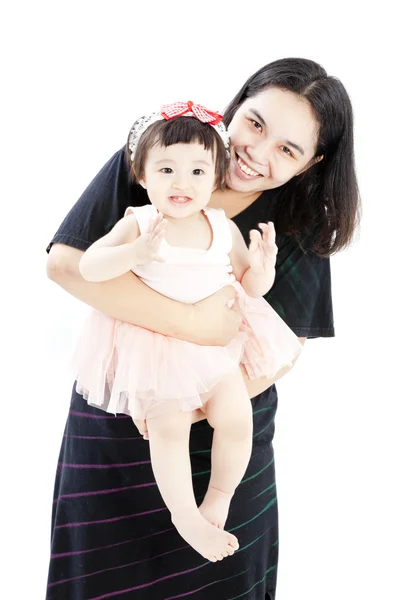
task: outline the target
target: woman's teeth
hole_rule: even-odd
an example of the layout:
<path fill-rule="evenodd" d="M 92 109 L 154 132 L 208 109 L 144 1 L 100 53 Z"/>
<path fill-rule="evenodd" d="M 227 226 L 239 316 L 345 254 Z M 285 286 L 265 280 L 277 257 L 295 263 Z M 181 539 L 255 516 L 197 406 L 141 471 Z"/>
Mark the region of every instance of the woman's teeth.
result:
<path fill-rule="evenodd" d="M 244 163 L 244 162 L 237 154 L 237 161 L 240 168 L 245 174 L 252 176 L 259 176 L 261 175 L 257 172 L 253 170 Z"/>

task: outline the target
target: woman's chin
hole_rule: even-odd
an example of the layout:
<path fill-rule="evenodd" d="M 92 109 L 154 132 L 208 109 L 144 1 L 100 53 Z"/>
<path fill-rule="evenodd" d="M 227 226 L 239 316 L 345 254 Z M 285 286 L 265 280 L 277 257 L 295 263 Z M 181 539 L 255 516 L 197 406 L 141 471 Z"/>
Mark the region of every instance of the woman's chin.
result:
<path fill-rule="evenodd" d="M 233 172 L 230 170 L 227 175 L 226 182 L 227 180 L 227 185 L 232 191 L 245 193 L 249 193 L 261 191 L 260 186 L 261 188 L 260 182 L 254 179 L 252 180 L 245 180 L 239 177 Z"/>

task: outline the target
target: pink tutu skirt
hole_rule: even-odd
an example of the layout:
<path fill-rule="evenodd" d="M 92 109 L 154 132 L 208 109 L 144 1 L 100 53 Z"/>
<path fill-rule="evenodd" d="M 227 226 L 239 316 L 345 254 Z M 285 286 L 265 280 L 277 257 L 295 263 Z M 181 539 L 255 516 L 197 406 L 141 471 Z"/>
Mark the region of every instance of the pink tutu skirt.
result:
<path fill-rule="evenodd" d="M 296 336 L 263 298 L 250 298 L 239 283 L 234 283 L 237 290 L 237 303 L 243 319 L 241 330 L 236 338 L 226 346 L 203 346 L 169 337 L 114 319 L 94 310 L 90 314 L 84 326 L 72 361 L 73 371 L 77 384 L 77 390 L 91 405 L 113 414 L 121 413 L 129 415 L 134 419 L 143 419 L 176 409 L 191 411 L 202 407 L 215 386 L 242 364 L 251 380 L 263 376 L 271 378 L 283 367 L 292 365 L 302 348 Z"/>

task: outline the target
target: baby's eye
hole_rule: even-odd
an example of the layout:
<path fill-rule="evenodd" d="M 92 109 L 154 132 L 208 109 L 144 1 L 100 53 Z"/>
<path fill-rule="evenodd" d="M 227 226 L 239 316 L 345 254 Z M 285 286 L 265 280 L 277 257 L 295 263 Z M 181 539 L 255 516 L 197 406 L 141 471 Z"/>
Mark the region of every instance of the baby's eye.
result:
<path fill-rule="evenodd" d="M 164 167 L 166 168 L 162 168 L 161 171 L 162 173 L 171 174 L 173 172 L 171 168 L 170 168 Z"/>
<path fill-rule="evenodd" d="M 205 172 L 201 169 L 194 169 L 193 172 L 194 175 L 200 175 L 204 173 Z"/>

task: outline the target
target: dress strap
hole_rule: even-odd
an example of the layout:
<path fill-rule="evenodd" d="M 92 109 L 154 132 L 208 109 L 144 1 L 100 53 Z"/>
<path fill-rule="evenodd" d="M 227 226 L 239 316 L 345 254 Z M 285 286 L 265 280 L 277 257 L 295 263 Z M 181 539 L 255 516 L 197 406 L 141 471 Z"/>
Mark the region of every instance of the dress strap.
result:
<path fill-rule="evenodd" d="M 156 208 L 151 204 L 137 207 L 130 206 L 125 210 L 124 217 L 130 214 L 134 215 L 137 221 L 139 229 L 141 234 L 148 232 L 152 223 L 156 217 L 158 212 Z"/>
<path fill-rule="evenodd" d="M 231 253 L 232 245 L 232 236 L 228 220 L 223 209 L 206 208 L 203 210 L 211 225 L 213 232 L 213 245 L 227 254 Z"/>

